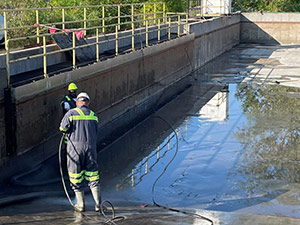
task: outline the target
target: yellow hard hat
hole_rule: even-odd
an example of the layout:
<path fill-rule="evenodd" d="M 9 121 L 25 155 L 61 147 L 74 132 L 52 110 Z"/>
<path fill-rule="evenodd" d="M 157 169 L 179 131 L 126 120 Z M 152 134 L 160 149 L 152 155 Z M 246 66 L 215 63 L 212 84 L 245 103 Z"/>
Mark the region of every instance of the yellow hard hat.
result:
<path fill-rule="evenodd" d="M 70 83 L 68 87 L 68 89 L 69 91 L 76 90 L 78 89 L 75 83 Z"/>

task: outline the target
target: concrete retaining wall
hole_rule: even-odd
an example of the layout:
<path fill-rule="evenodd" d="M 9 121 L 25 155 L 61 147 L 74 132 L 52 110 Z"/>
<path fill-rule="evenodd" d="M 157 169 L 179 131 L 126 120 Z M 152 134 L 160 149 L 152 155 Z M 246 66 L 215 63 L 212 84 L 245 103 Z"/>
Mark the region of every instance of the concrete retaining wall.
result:
<path fill-rule="evenodd" d="M 212 59 L 218 56 L 231 48 L 239 43 L 240 37 L 240 16 L 241 15 L 237 14 L 230 17 L 217 18 L 201 22 L 190 24 L 190 31 L 195 34 L 195 42 L 194 59 L 196 68 L 200 67 Z"/>
<path fill-rule="evenodd" d="M 241 37 L 241 42 L 255 43 L 266 44 L 300 44 L 300 32 L 298 32 L 300 29 L 300 13 L 265 13 L 261 14 L 257 13 L 243 13 L 241 16 L 241 31 L 240 29 Z"/>

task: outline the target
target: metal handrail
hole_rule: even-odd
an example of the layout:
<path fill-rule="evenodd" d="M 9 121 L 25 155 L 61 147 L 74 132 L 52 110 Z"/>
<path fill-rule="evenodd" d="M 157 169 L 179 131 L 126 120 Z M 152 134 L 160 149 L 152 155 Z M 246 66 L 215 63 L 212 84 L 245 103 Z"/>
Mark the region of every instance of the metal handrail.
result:
<path fill-rule="evenodd" d="M 54 34 L 47 33 L 46 33 L 42 35 L 33 35 L 25 37 L 14 38 L 8 39 L 11 41 L 26 40 L 39 37 L 47 36 L 49 37 L 53 35 Z M 115 26 L 131 24 L 133 22 L 129 21 L 128 22 L 124 22 L 119 24 L 113 24 L 102 26 L 96 26 L 84 29 L 87 30 L 93 30 L 97 28 L 101 28 L 106 27 L 104 28 L 111 27 L 115 27 Z M 135 20 L 134 23 L 142 22 L 145 20 Z M 55 34 L 63 34 L 66 32 L 57 32 Z M 146 21 L 151 21 L 154 19 L 146 19 Z M 158 17 L 157 20 L 159 19 L 163 19 L 163 17 Z M 80 29 L 75 29 L 78 30 L 83 30 L 83 28 L 78 28 Z M 171 17 L 178 18 L 175 16 L 171 16 Z M 170 18 L 170 15 L 169 17 L 167 18 Z"/>
<path fill-rule="evenodd" d="M 124 15 L 126 16 L 118 16 L 102 18 L 94 19 L 88 19 L 84 21 L 88 22 L 93 22 L 101 20 L 109 19 L 109 20 L 113 19 L 122 18 L 130 18 L 133 16 L 129 15 Z M 73 21 L 58 22 L 52 23 L 45 23 L 44 25 L 50 26 L 55 25 L 60 25 L 67 24 L 78 23 L 83 22 L 83 20 L 77 20 Z M 0 31 L 3 31 L 8 30 L 6 31 L 19 29 L 32 28 L 36 28 L 36 26 L 32 25 L 26 25 L 28 26 L 16 27 L 4 28 L 0 28 Z M 154 15 L 154 13 L 148 13 L 144 14 L 134 14 L 134 16 L 149 15 Z M 159 11 L 156 13 L 163 13 L 163 11 Z M 140 22 L 144 20 L 139 20 Z M 148 19 L 151 20 L 155 20 L 153 19 Z M 185 15 L 184 13 L 181 15 Z M 136 22 L 138 21 L 136 20 L 135 20 Z"/>
<path fill-rule="evenodd" d="M 66 33 L 62 31 L 55 32 L 55 34 L 37 32 L 37 34 L 25 37 L 11 38 L 7 38 L 8 30 L 12 30 L 14 28 L 8 28 L 6 23 L 3 30 L 5 30 L 5 44 L 6 54 L 7 84 L 9 88 L 10 84 L 10 64 L 30 59 L 43 57 L 44 77 L 48 78 L 47 67 L 47 56 L 62 52 L 71 51 L 73 52 L 73 68 L 76 68 L 76 49 L 92 46 L 96 46 L 96 53 L 95 58 L 98 63 L 99 59 L 99 52 L 100 44 L 109 42 L 110 41 L 115 41 L 116 55 L 118 55 L 118 42 L 123 39 L 131 37 L 132 39 L 132 51 L 135 51 L 135 36 L 146 35 L 146 46 L 148 46 L 149 22 L 152 21 L 155 29 L 151 28 L 151 32 L 158 32 L 158 41 L 160 41 L 160 32 L 163 30 L 167 30 L 169 41 L 171 36 L 171 28 L 178 27 L 178 38 L 180 35 L 181 17 L 185 15 L 186 23 L 188 22 L 187 18 L 188 18 L 187 14 L 180 14 L 176 13 L 168 14 L 164 11 L 157 11 L 155 12 L 134 14 L 134 10 L 133 5 L 142 5 L 140 4 L 122 4 L 124 5 L 131 6 L 131 14 L 125 15 L 118 14 L 118 16 L 101 18 L 98 19 L 101 20 L 118 19 L 118 23 L 110 24 L 97 26 L 87 27 L 85 22 L 92 22 L 97 20 L 95 19 L 89 19 L 74 21 L 64 21 L 55 23 L 55 25 L 63 25 L 70 23 L 80 23 L 84 22 L 84 28 L 80 28 L 70 29 L 69 33 L 72 33 L 73 39 L 72 47 L 53 51 L 51 52 L 47 52 L 46 42 L 46 38 L 54 35 Z M 39 48 L 43 49 L 43 53 L 37 54 L 16 59 L 10 59 L 10 55 L 16 51 L 12 52 L 9 46 L 10 43 L 14 41 L 23 41 L 33 39 L 38 39 L 42 38 L 42 46 Z M 86 34 L 87 31 L 95 31 L 96 35 L 94 37 L 97 41 L 90 43 L 84 45 L 76 46 L 75 41 L 75 30 L 82 30 Z M 105 31 L 105 28 L 110 28 L 115 26 L 115 33 L 110 34 L 115 37 L 103 41 L 99 41 L 99 30 Z M 119 30 L 122 25 L 126 26 L 131 24 L 131 34 L 119 37 Z M 144 24 L 139 28 L 145 28 L 144 32 L 135 33 L 135 25 Z M 122 18 L 129 18 L 131 21 L 120 22 Z M 60 7 L 60 9 L 73 8 L 75 7 Z M 177 22 L 172 22 L 172 18 L 177 18 Z M 31 28 L 35 26 L 24 26 L 22 28 Z M 7 15 L 4 13 L 5 22 L 7 22 Z M 142 19 L 134 19 L 139 17 L 142 16 Z M 147 4 L 148 5 L 154 5 L 157 3 Z M 85 8 L 85 6 L 81 6 L 80 8 Z M 106 33 L 102 32 L 105 37 Z M 99 8 L 103 6 L 103 5 L 97 7 Z M 154 16 L 150 18 L 146 17 Z M 163 16 L 156 16 L 161 15 Z"/>

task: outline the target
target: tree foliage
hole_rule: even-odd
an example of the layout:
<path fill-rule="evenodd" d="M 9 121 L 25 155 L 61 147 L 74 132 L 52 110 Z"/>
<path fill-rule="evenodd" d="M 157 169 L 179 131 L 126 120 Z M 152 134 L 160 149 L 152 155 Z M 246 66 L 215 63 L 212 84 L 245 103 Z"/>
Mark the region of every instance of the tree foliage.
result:
<path fill-rule="evenodd" d="M 233 0 L 232 5 L 234 11 L 240 10 L 243 11 L 258 11 L 258 10 L 274 12 L 300 12 L 300 1 L 298 0 Z"/>
<path fill-rule="evenodd" d="M 90 5 L 113 4 L 137 3 L 156 2 L 165 2 L 167 7 L 167 10 L 173 12 L 182 12 L 186 10 L 188 4 L 188 0 L 27 0 L 19 1 L 7 0 L 3 0 L 1 1 L 0 2 L 0 8 L 31 8 L 46 7 L 50 5 L 55 6 L 69 6 Z"/>

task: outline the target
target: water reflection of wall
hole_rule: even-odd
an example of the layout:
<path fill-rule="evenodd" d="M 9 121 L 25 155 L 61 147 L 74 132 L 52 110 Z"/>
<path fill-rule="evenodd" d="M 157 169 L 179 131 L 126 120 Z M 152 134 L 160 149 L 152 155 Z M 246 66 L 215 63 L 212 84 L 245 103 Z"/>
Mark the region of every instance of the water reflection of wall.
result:
<path fill-rule="evenodd" d="M 107 177 L 111 178 L 115 174 L 119 174 L 121 180 L 117 185 L 117 189 L 125 189 L 139 185 L 145 177 L 153 171 L 154 167 L 158 170 L 163 168 L 157 168 L 163 164 L 158 163 L 169 157 L 167 156 L 170 151 L 172 155 L 176 144 L 175 132 L 170 128 L 170 124 L 177 132 L 179 137 L 181 130 L 177 128 L 185 121 L 195 116 L 199 117 L 199 111 L 205 105 L 219 92 L 224 92 L 221 102 L 223 106 L 227 102 L 227 98 L 228 87 L 213 83 L 208 83 L 193 77 L 187 77 L 185 82 L 191 85 L 180 94 L 158 110 L 155 115 L 148 118 L 134 128 L 104 151 L 99 158 L 102 162 L 99 162 L 103 180 Z M 170 123 L 168 124 L 156 116 L 158 115 Z M 120 175 L 120 170 L 123 173 Z"/>
<path fill-rule="evenodd" d="M 228 93 L 227 91 L 225 92 L 219 92 L 202 107 L 199 112 L 201 118 L 206 118 L 210 121 L 222 121 L 228 119 Z"/>

